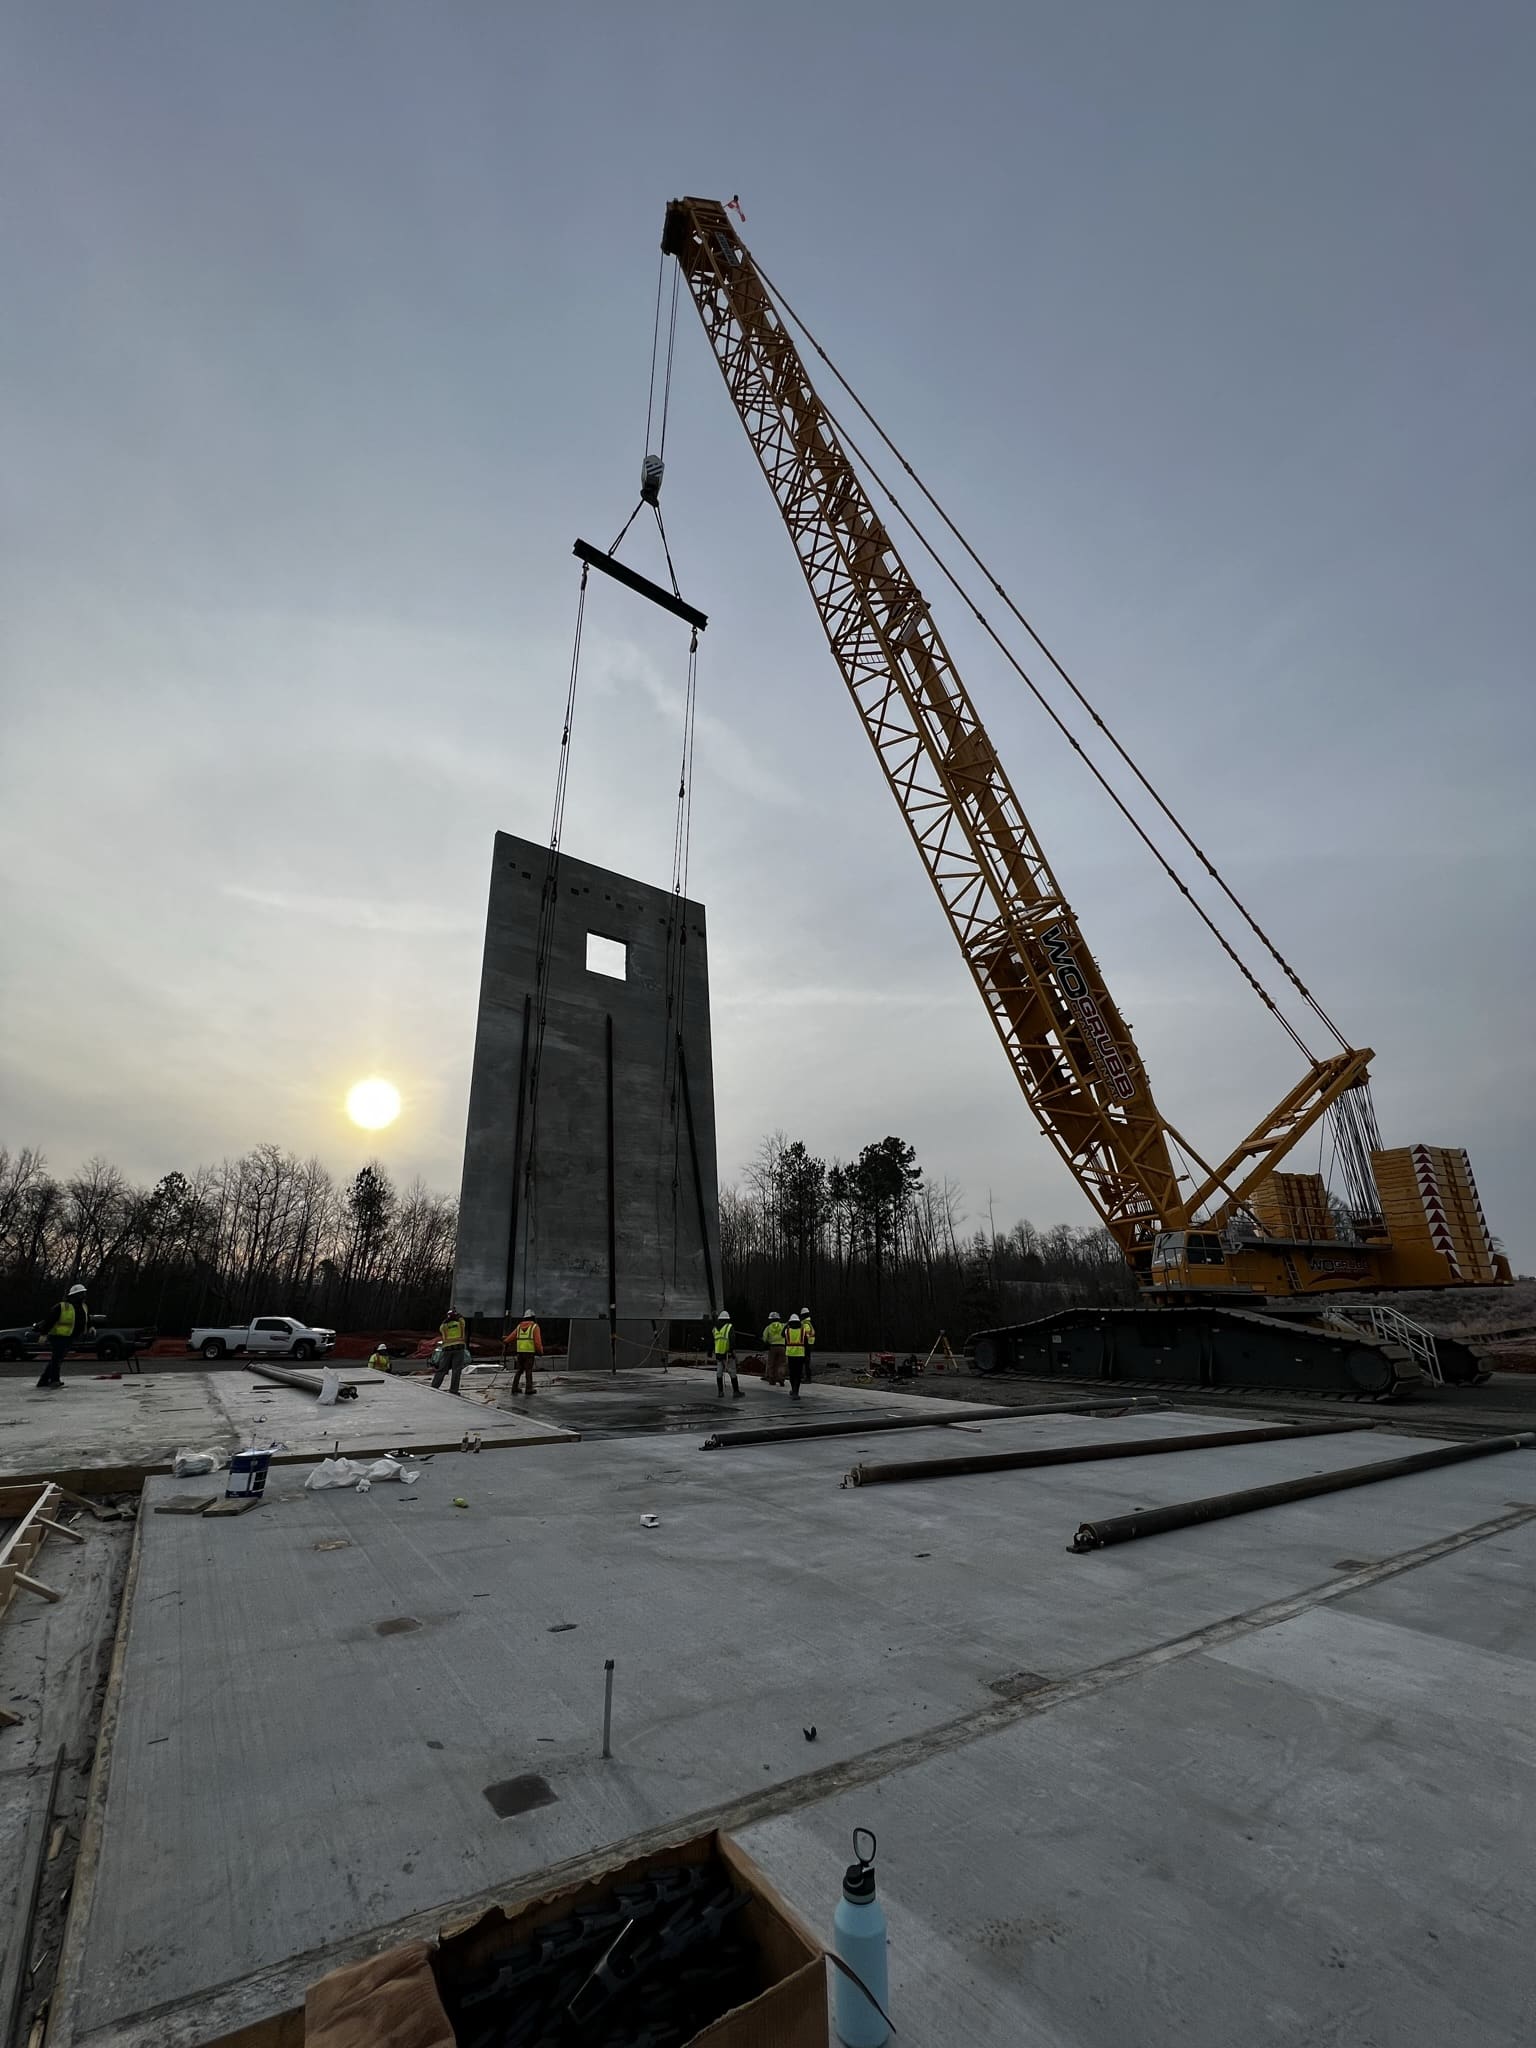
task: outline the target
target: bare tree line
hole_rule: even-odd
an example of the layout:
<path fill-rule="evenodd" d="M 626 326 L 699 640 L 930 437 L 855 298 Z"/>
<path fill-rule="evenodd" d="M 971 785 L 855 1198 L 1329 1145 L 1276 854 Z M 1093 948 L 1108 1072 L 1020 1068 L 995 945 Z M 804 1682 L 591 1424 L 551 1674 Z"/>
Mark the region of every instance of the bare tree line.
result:
<path fill-rule="evenodd" d="M 0 1149 L 0 1319 L 17 1324 L 37 1315 L 48 1298 L 78 1280 L 86 1285 L 93 1315 L 176 1334 L 196 1323 L 244 1321 L 266 1312 L 290 1313 L 335 1328 L 382 1326 L 432 1327 L 444 1312 L 452 1277 L 457 1205 L 416 1182 L 398 1190 L 382 1164 L 372 1160 L 348 1182 L 338 1182 L 316 1158 L 304 1160 L 266 1143 L 231 1161 L 165 1175 L 152 1187 L 136 1186 L 113 1164 L 95 1157 L 73 1175 L 57 1177 L 36 1148 Z"/>
<path fill-rule="evenodd" d="M 819 1346 L 832 1350 L 883 1347 L 928 1351 L 941 1329 L 956 1343 L 966 1332 L 1001 1322 L 1023 1321 L 1068 1306 L 1127 1303 L 1135 1299 L 1132 1278 L 1113 1240 L 1102 1228 L 1059 1225 L 1043 1232 L 1024 1220 L 1000 1232 L 992 1221 L 966 1230 L 962 1190 L 923 1173 L 911 1145 L 893 1135 L 864 1146 L 853 1161 L 826 1161 L 777 1133 L 765 1139 L 741 1186 L 722 1191 L 720 1219 L 724 1298 L 744 1335 L 759 1331 L 770 1312 L 812 1307 Z"/>
<path fill-rule="evenodd" d="M 401 1190 L 376 1160 L 340 1182 L 321 1164 L 266 1143 L 236 1158 L 137 1187 L 115 1165 L 96 1157 L 72 1175 L 56 1176 L 36 1148 L 0 1149 L 0 1322 L 24 1323 L 76 1279 L 86 1284 L 93 1314 L 175 1335 L 197 1323 L 241 1321 L 273 1311 L 340 1328 L 431 1328 L 441 1319 L 452 1284 L 457 1205 L 416 1182 Z M 1108 1233 L 1095 1228 L 966 1225 L 961 1190 L 922 1171 L 911 1145 L 893 1135 L 867 1145 L 850 1161 L 824 1160 L 780 1133 L 765 1139 L 741 1186 L 721 1191 L 720 1215 L 724 1297 L 745 1339 L 758 1333 L 771 1311 L 812 1306 L 822 1347 L 928 1349 L 942 1328 L 955 1343 L 970 1330 L 1084 1304 L 1127 1302 L 1134 1297 L 1129 1275 Z"/>

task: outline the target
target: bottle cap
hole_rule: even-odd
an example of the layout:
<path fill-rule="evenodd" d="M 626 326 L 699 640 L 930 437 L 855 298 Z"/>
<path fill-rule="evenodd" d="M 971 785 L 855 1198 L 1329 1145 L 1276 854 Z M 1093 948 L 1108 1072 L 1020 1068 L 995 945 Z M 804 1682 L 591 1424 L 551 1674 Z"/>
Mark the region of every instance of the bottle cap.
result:
<path fill-rule="evenodd" d="M 853 1838 L 854 1853 L 857 1860 L 846 1868 L 843 1884 L 844 1898 L 852 1903 L 864 1903 L 875 1899 L 876 1891 L 873 1861 L 877 1845 L 874 1832 L 866 1829 L 856 1829 Z M 868 1838 L 870 1846 L 866 1854 L 860 1847 L 860 1837 Z"/>

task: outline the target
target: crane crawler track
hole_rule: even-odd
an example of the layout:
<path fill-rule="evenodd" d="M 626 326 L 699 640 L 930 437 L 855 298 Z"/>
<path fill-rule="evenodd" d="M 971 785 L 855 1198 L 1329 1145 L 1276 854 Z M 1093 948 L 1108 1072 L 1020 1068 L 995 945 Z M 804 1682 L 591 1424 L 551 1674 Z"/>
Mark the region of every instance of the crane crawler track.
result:
<path fill-rule="evenodd" d="M 1392 1402 L 1427 1392 L 1432 1384 L 1406 1348 L 1361 1334 L 1345 1334 L 1246 1309 L 1160 1306 L 1066 1310 L 1039 1320 L 976 1332 L 968 1343 L 978 1373 L 1018 1373 L 1044 1379 L 1159 1388 L 1165 1391 L 1224 1389 Z"/>

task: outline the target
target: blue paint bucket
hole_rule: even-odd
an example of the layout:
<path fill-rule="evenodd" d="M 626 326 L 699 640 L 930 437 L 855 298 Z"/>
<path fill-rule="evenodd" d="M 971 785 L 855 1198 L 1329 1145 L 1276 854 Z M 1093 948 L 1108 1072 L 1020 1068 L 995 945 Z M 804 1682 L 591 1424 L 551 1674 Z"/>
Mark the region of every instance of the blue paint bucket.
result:
<path fill-rule="evenodd" d="M 245 1449 L 237 1452 L 230 1459 L 226 1498 L 257 1497 L 263 1495 L 271 1456 L 270 1450 Z"/>

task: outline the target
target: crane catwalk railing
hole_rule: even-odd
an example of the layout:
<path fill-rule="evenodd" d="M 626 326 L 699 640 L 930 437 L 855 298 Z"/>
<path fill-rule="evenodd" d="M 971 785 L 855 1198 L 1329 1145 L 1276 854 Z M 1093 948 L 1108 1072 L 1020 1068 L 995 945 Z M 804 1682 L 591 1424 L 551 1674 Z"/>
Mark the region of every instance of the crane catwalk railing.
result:
<path fill-rule="evenodd" d="M 1406 1348 L 1433 1384 L 1444 1385 L 1435 1334 L 1429 1329 L 1384 1303 L 1325 1309 L 1323 1316 L 1324 1323 L 1346 1332 L 1357 1331 Z"/>

